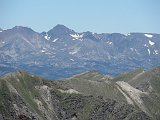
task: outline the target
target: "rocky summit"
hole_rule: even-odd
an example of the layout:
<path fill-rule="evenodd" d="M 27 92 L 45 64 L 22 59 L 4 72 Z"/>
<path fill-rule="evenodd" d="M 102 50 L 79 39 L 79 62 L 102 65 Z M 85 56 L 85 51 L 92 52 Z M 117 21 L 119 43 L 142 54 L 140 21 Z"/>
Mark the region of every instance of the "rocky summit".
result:
<path fill-rule="evenodd" d="M 123 72 L 130 71 L 139 68 L 149 69 L 160 65 L 160 34 L 150 33 L 130 33 L 126 34 L 114 33 L 101 33 L 101 34 L 89 32 L 90 31 L 79 33 L 74 31 L 70 29 L 63 25 L 57 25 L 47 32 L 38 33 L 27 27 L 17 26 L 11 29 L 4 30 L 0 28 L 0 75 L 1 75 L 18 70 L 24 70 L 37 75 L 50 79 L 60 79 L 69 77 L 76 74 L 92 70 L 95 70 L 103 74 L 108 74 L 115 75 L 119 74 Z"/>

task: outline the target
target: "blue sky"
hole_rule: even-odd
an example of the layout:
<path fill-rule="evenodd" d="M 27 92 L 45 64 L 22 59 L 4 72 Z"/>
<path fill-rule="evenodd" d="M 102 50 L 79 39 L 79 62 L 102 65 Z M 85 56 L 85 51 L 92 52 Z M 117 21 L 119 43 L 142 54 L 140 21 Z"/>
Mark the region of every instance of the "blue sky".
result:
<path fill-rule="evenodd" d="M 74 30 L 79 32 L 86 31 L 90 31 L 100 33 L 107 33 L 118 32 L 122 33 L 135 32 L 147 32 L 160 33 L 160 0 L 0 0 L 0 26 L 2 29 L 6 29 L 21 25 L 22 26 L 27 26 L 33 29 L 38 32 L 47 31 L 53 27 L 58 24 L 62 24 Z"/>

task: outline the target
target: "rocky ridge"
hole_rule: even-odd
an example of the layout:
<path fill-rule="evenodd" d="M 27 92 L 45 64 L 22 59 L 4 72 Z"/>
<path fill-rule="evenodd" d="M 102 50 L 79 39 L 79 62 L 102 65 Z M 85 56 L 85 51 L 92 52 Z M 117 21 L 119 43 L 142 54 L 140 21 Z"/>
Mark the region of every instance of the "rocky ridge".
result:
<path fill-rule="evenodd" d="M 159 97 L 160 93 L 159 89 L 160 79 L 160 68 L 158 67 L 153 69 L 146 71 L 140 69 L 127 73 L 122 74 L 116 77 L 112 77 L 107 75 L 100 74 L 95 71 L 87 72 L 80 74 L 74 76 L 60 81 L 50 81 L 46 79 L 21 71 L 16 72 L 7 74 L 0 77 L 0 115 L 1 119 L 8 120 L 18 120 L 29 120 L 33 119 L 42 120 L 138 120 L 136 119 L 145 120 L 157 120 L 160 118 Z"/>
<path fill-rule="evenodd" d="M 6 73 L 15 71 L 16 70 L 24 70 L 43 77 L 50 79 L 60 79 L 70 77 L 73 75 L 92 70 L 95 70 L 103 74 L 107 74 L 116 75 L 124 72 L 133 70 L 139 68 L 149 69 L 160 65 L 160 35 L 153 33 L 130 33 L 126 34 L 116 33 L 101 33 L 101 34 L 89 32 L 85 32 L 79 33 L 62 25 L 57 25 L 47 32 L 38 33 L 31 29 L 27 27 L 17 26 L 11 29 L 0 31 L 0 74 L 2 75 Z"/>

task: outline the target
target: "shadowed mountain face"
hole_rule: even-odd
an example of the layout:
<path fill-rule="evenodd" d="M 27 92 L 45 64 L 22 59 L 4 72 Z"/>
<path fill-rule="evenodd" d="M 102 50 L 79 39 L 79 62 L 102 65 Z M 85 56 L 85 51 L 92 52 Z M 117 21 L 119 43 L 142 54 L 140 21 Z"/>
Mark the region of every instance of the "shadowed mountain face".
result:
<path fill-rule="evenodd" d="M 7 74 L 0 77 L 0 118 L 6 120 L 29 120 L 33 119 L 42 120 L 160 120 L 160 91 L 159 87 L 160 83 L 160 68 L 154 68 L 154 69 L 147 71 L 140 69 L 136 70 L 132 72 L 122 74 L 114 78 L 113 77 L 101 74 L 95 71 L 87 72 L 80 74 L 75 75 L 69 78 L 65 79 L 61 81 L 50 81 L 28 73 L 20 71 L 12 73 Z"/>
<path fill-rule="evenodd" d="M 47 32 L 38 33 L 29 28 L 25 27 L 17 26 L 11 29 L 5 30 L 0 30 L 0 73 L 1 75 L 15 70 L 22 69 L 49 79 L 59 79 L 74 75 L 75 74 L 87 71 L 94 70 L 104 74 L 110 74 L 115 75 L 120 73 L 138 68 L 143 68 L 148 69 L 160 65 L 160 35 L 151 33 L 130 33 L 126 35 L 118 33 L 114 33 L 110 34 L 106 33 L 99 34 L 90 32 L 86 32 L 78 33 L 68 28 L 63 25 L 57 25 L 52 29 Z"/>

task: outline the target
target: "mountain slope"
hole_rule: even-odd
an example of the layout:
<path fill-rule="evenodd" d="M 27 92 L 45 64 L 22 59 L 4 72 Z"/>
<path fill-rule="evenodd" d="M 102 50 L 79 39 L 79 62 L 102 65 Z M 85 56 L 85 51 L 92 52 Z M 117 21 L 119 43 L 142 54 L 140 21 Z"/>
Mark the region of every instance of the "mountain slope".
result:
<path fill-rule="evenodd" d="M 1 75 L 16 70 L 22 69 L 31 73 L 36 74 L 49 79 L 60 79 L 69 77 L 75 74 L 81 73 L 86 71 L 95 70 L 103 74 L 109 74 L 116 75 L 126 71 L 130 71 L 135 69 L 140 68 L 148 69 L 160 65 L 160 52 L 160 35 L 152 33 L 130 33 L 126 35 L 118 33 L 104 33 L 100 34 L 89 32 L 85 32 L 79 33 L 75 31 L 70 29 L 63 25 L 57 25 L 47 32 L 38 33 L 29 28 L 25 27 L 17 26 L 11 29 L 5 30 L 0 31 L 0 69 L 1 67 L 0 73 Z"/>
<path fill-rule="evenodd" d="M 97 73 L 96 71 L 87 72 L 73 76 L 73 77 L 65 79 L 61 81 L 50 81 L 28 73 L 21 71 L 16 72 L 3 75 L 0 79 L 0 117 L 4 116 L 4 119 L 28 119 L 53 120 L 51 119 L 60 120 L 107 120 L 138 120 L 136 119 L 144 120 L 148 120 L 150 119 L 157 120 L 160 118 L 159 114 L 160 110 L 159 106 L 160 96 L 160 91 L 158 86 L 160 82 L 160 71 L 159 67 L 158 67 L 148 71 L 137 70 L 130 73 L 126 73 L 118 76 L 114 78 L 110 76 Z"/>
<path fill-rule="evenodd" d="M 123 83 L 121 81 L 125 82 L 125 83 L 129 84 L 133 87 L 139 90 L 143 94 L 147 94 L 140 99 L 143 101 L 144 106 L 146 106 L 146 110 L 150 111 L 151 114 L 157 119 L 159 119 L 160 111 L 160 93 L 159 85 L 160 83 L 160 67 L 158 67 L 148 71 L 140 70 L 135 71 L 131 73 L 124 74 L 119 76 L 116 79 L 115 77 L 115 81 L 119 81 L 119 83 Z M 127 79 L 129 78 L 134 74 L 132 73 L 136 74 L 131 79 Z"/>

